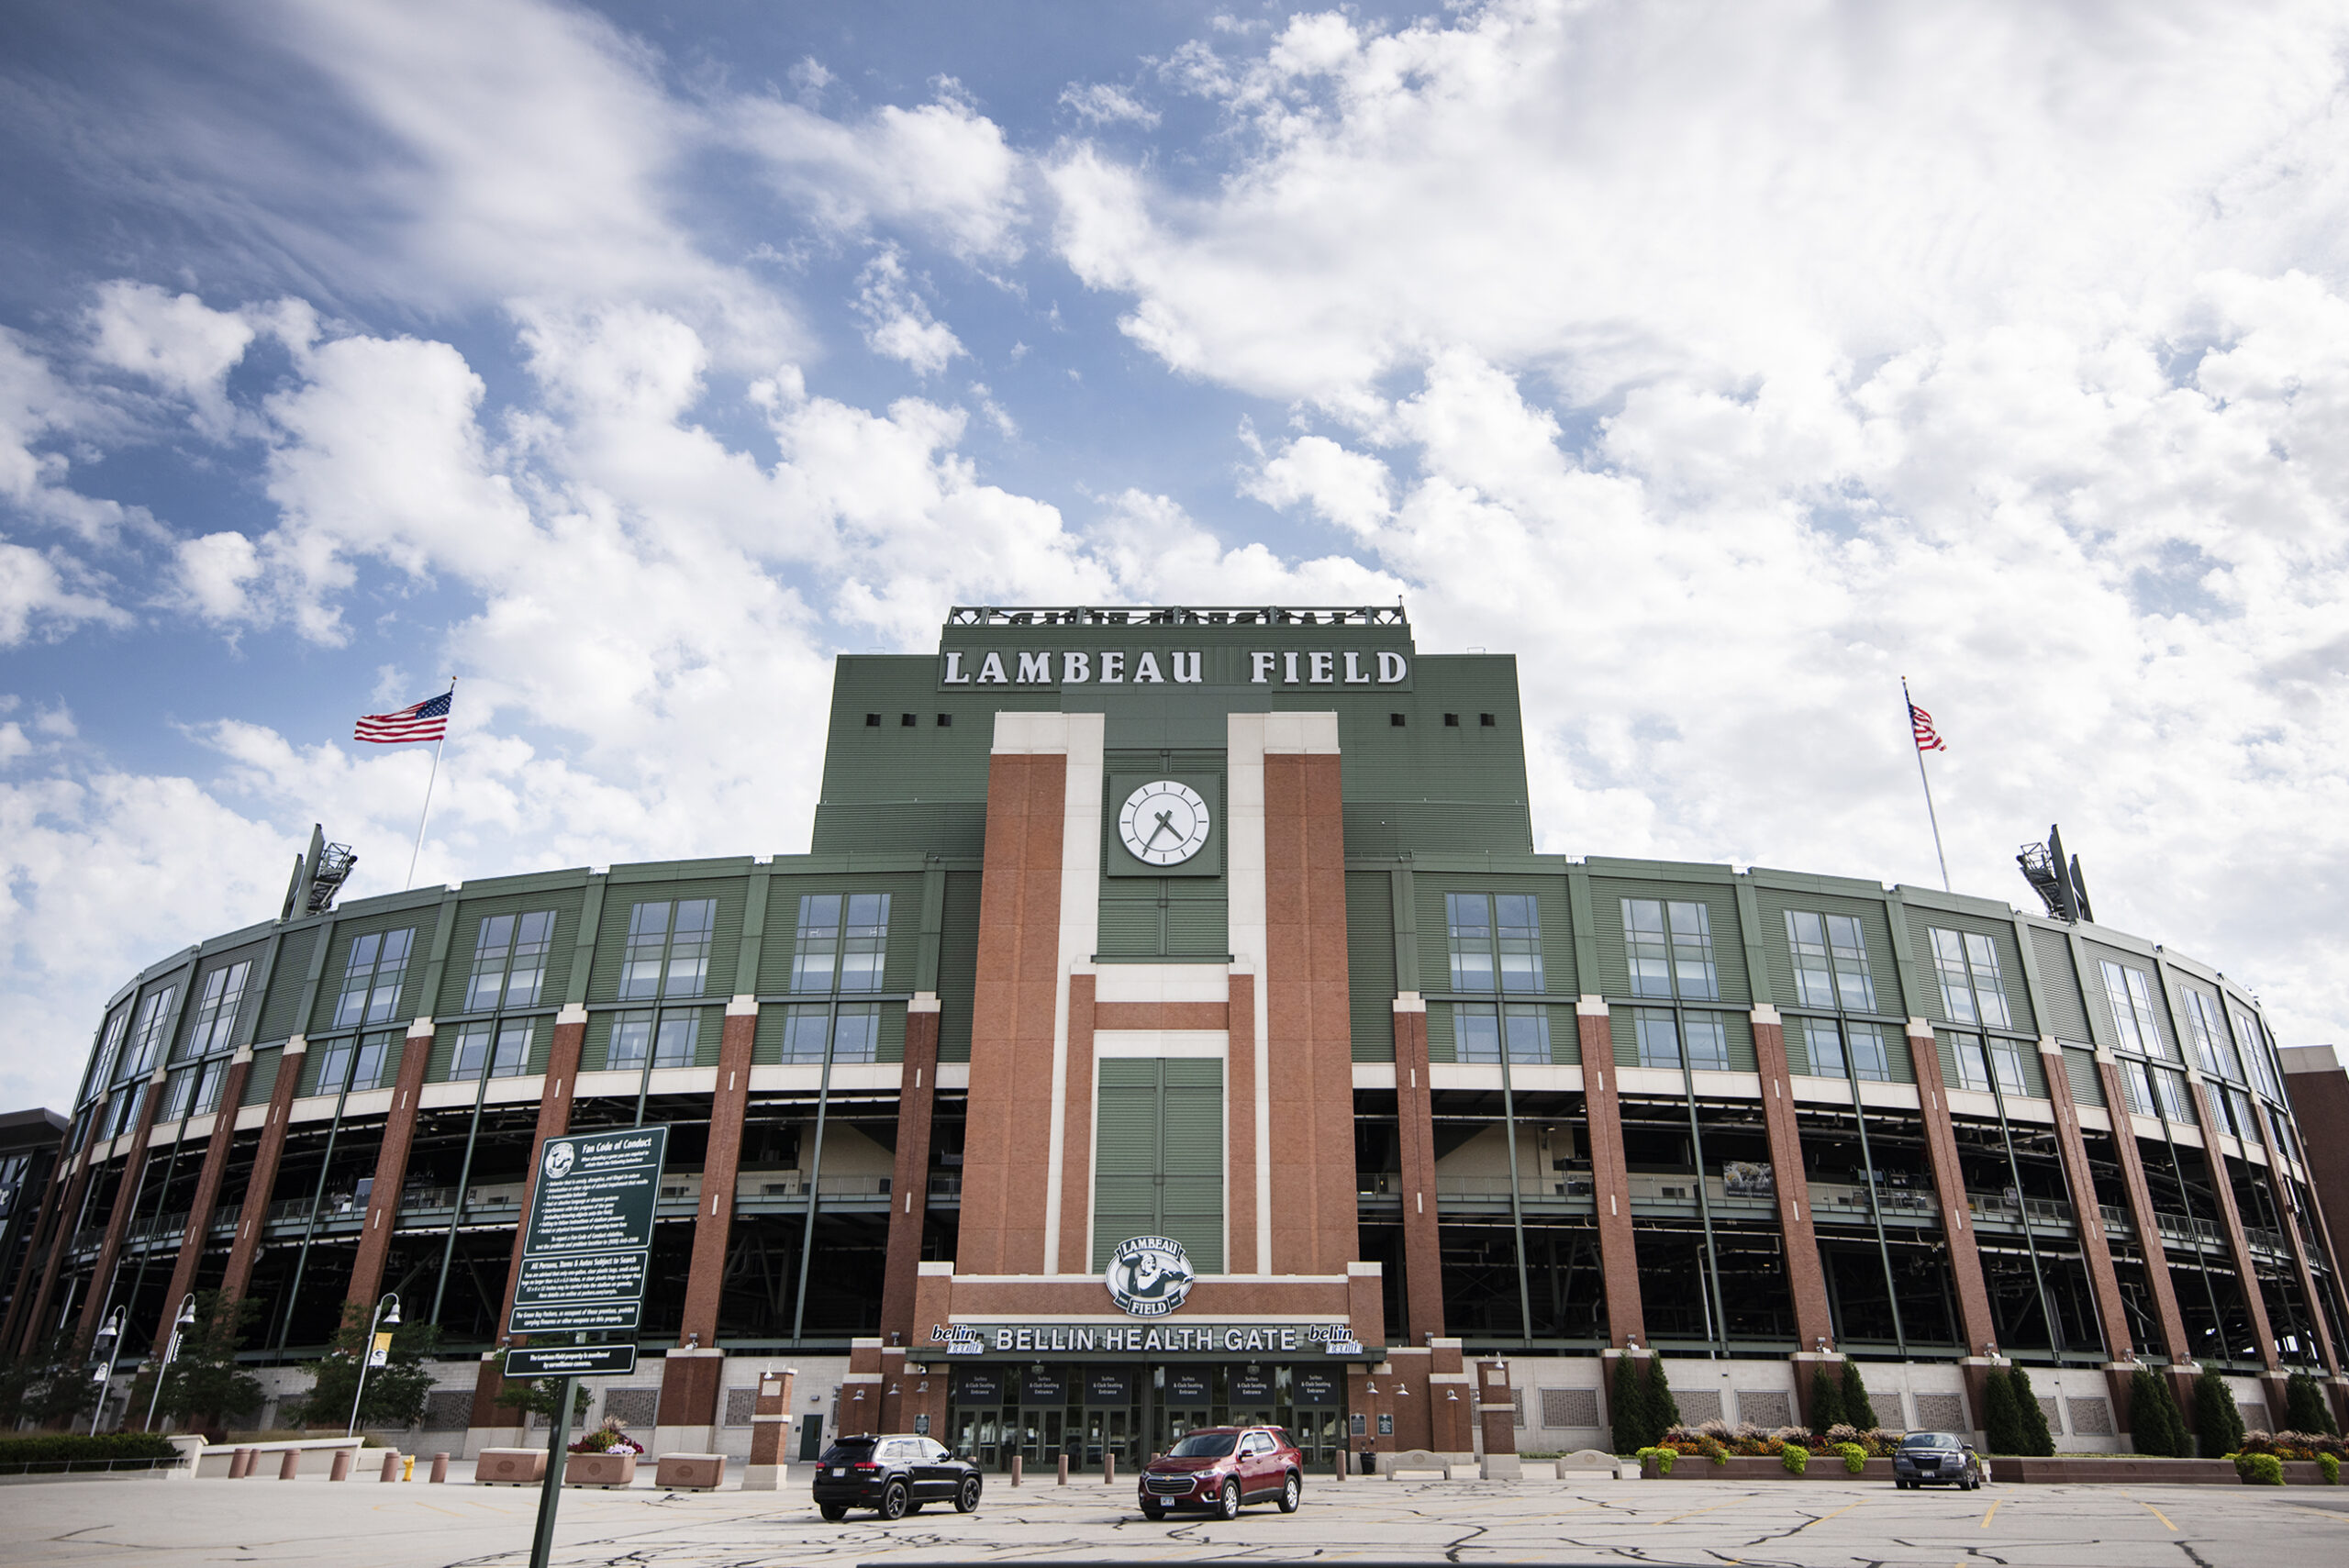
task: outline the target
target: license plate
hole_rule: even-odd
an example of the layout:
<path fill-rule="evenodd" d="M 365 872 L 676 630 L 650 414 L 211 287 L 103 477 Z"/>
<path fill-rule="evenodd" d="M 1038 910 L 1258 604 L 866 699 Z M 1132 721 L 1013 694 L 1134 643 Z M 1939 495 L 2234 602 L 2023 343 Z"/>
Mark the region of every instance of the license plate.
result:
<path fill-rule="evenodd" d="M 832 1475 L 836 1477 L 844 1477 L 847 1472 L 845 1467 L 834 1467 L 831 1472 Z"/>

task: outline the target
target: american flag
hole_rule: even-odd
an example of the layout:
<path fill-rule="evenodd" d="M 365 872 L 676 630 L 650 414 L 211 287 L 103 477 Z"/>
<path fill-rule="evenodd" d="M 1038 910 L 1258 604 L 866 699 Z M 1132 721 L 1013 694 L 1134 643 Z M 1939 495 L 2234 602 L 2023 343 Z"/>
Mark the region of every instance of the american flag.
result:
<path fill-rule="evenodd" d="M 1931 715 L 1911 702 L 1908 706 L 1915 743 L 1920 751 L 1946 751 L 1946 745 L 1934 729 Z"/>
<path fill-rule="evenodd" d="M 393 713 L 362 717 L 356 722 L 354 740 L 376 743 L 438 741 L 444 738 L 452 704 L 453 692 L 446 692 Z"/>

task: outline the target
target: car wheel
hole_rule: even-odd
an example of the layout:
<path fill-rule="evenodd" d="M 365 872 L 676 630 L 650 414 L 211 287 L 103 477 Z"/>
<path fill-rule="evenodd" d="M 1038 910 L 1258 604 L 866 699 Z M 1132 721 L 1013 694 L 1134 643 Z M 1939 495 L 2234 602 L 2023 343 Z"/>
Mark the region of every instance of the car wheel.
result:
<path fill-rule="evenodd" d="M 1163 1520 L 1166 1516 L 1167 1510 L 1163 1505 L 1156 1502 L 1145 1501 L 1141 1504 L 1141 1510 L 1145 1519 L 1154 1522 Z"/>
<path fill-rule="evenodd" d="M 1241 1509 L 1241 1492 L 1236 1479 L 1227 1479 L 1218 1497 L 1218 1514 L 1226 1520 L 1237 1519 Z"/>
<path fill-rule="evenodd" d="M 1896 1483 L 1897 1489 L 1903 1490 L 1909 1489 L 1911 1485 L 1910 1482 L 1904 1480 L 1897 1480 Z"/>
<path fill-rule="evenodd" d="M 954 1505 L 957 1511 L 965 1514 L 974 1511 L 980 1501 L 982 1485 L 979 1477 L 974 1474 L 965 1476 L 957 1493 Z"/>
<path fill-rule="evenodd" d="M 840 1522 L 844 1518 L 848 1510 L 844 1505 L 826 1504 L 818 1506 L 822 1518 L 828 1522 Z"/>
<path fill-rule="evenodd" d="M 885 1519 L 893 1521 L 903 1518 L 908 1510 L 910 1499 L 907 1485 L 901 1481 L 890 1482 L 885 1488 L 879 1507 L 880 1516 Z"/>
<path fill-rule="evenodd" d="M 1299 1507 L 1301 1491 L 1299 1477 L 1292 1471 L 1286 1477 L 1282 1493 L 1277 1505 L 1283 1513 L 1295 1513 Z"/>

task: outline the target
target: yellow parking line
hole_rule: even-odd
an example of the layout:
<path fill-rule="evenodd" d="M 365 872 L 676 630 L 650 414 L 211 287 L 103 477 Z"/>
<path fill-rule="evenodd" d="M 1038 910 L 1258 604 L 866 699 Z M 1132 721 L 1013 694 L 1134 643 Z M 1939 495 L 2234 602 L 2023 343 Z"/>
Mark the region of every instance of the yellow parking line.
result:
<path fill-rule="evenodd" d="M 2335 1510 L 2316 1508 L 2303 1505 L 2291 1504 L 2286 1505 L 2306 1511 L 2315 1513 L 2338 1522 L 2349 1522 L 2349 1515 Z"/>
<path fill-rule="evenodd" d="M 2149 1503 L 2139 1500 L 2141 1506 L 2145 1507 L 2172 1532 L 2176 1532 L 2178 1528 L 2159 1509 Z"/>
<path fill-rule="evenodd" d="M 2003 1498 L 1991 1504 L 1980 1521 L 1977 1528 L 1986 1529 L 1989 1527 L 1993 1518 L 2004 1500 Z"/>
<path fill-rule="evenodd" d="M 1812 1521 L 1813 1524 L 1821 1523 L 1848 1512 L 1859 1507 L 1866 1499 L 1862 1499 L 1818 1518 Z"/>
<path fill-rule="evenodd" d="M 1718 1508 L 1743 1499 L 1740 1497 L 1733 1497 L 1703 1508 L 1693 1510 L 1665 1518 L 1649 1521 L 1655 1525 L 1674 1522 L 1712 1511 Z"/>

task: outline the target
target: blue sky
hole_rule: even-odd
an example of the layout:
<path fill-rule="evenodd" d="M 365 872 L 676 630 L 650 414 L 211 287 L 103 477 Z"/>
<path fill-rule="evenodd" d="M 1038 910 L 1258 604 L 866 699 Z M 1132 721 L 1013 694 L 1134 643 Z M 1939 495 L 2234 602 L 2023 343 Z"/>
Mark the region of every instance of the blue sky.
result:
<path fill-rule="evenodd" d="M 128 973 L 206 934 L 270 914 L 313 819 L 361 851 L 355 895 L 400 885 L 426 753 L 353 746 L 350 721 L 462 681 L 422 879 L 806 845 L 833 653 L 925 647 L 952 602 L 1357 602 L 1405 597 L 1424 647 L 1520 653 L 1542 847 L 1935 880 L 1897 694 L 1905 673 L 1950 740 L 1935 785 L 1959 886 L 2025 902 L 2013 851 L 2060 818 L 2106 917 L 2248 979 L 2295 1044 L 2333 1039 L 2346 1018 L 2343 631 L 2349 30 L 2337 6 L 1455 4 L 1452 6 L 398 4 L 43 4 L 0 15 L 0 1103 L 61 1102 L 103 1001 Z"/>

